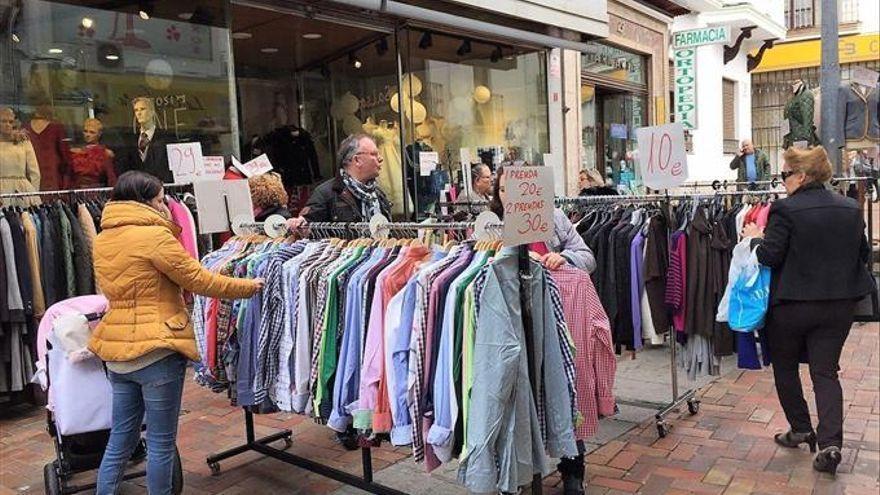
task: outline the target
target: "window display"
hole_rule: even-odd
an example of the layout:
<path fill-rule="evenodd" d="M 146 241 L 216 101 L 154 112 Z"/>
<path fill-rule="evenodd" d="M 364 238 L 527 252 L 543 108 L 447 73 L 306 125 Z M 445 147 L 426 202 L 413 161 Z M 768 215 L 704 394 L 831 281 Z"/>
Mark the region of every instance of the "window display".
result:
<path fill-rule="evenodd" d="M 155 0 L 142 15 L 136 2 L 115 3 L 114 10 L 82 6 L 87 2 L 31 0 L 21 3 L 21 9 L 14 9 L 8 25 L 13 34 L 10 51 L 13 70 L 3 76 L 0 99 L 15 111 L 35 151 L 41 174 L 40 189 L 47 190 L 108 184 L 109 172 L 101 180 L 84 179 L 83 166 L 95 172 L 105 166 L 86 162 L 101 161 L 101 153 L 88 138 L 84 122 L 100 119 L 101 146 L 112 151 L 114 174 L 131 169 L 145 170 L 169 182 L 172 178 L 165 157 L 166 142 L 200 141 L 205 155 L 227 155 L 234 152 L 235 130 L 232 120 L 229 75 L 229 35 L 225 25 L 228 2 L 221 0 L 205 0 L 196 7 L 186 2 Z M 138 100 L 149 116 L 142 121 L 133 115 Z"/>

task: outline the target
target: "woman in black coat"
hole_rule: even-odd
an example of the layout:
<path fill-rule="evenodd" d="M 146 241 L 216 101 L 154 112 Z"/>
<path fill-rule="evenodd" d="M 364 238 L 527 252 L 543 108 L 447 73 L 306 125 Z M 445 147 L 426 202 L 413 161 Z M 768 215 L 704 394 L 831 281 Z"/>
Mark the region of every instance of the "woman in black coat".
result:
<path fill-rule="evenodd" d="M 765 233 L 753 224 L 744 227 L 744 236 L 755 238 L 757 257 L 760 263 L 771 268 L 770 305 L 766 321 L 769 348 L 777 392 L 791 430 L 775 437 L 777 444 L 795 449 L 806 442 L 814 453 L 817 442 L 820 450 L 813 463 L 814 469 L 834 474 L 841 459 L 843 428 L 843 398 L 838 376 L 840 354 L 851 327 L 856 301 L 876 288 L 866 265 L 870 250 L 865 234 L 865 223 L 856 202 L 826 189 L 823 184 L 831 178 L 831 166 L 824 148 L 817 147 L 807 150 L 790 149 L 785 152 L 782 176 L 788 197 L 773 203 Z M 799 359 L 804 350 L 807 354 L 810 374 L 815 392 L 819 423 L 814 433 L 799 376 Z"/>

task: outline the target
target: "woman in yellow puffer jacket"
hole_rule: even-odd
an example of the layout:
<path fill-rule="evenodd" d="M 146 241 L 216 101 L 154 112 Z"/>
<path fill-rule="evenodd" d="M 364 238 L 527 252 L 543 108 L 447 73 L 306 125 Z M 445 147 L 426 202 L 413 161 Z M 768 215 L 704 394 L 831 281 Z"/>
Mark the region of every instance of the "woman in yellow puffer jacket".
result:
<path fill-rule="evenodd" d="M 142 172 L 131 171 L 121 175 L 103 212 L 101 223 L 102 231 L 95 240 L 93 251 L 96 280 L 109 302 L 109 309 L 90 339 L 89 348 L 106 362 L 113 391 L 111 435 L 100 467 L 97 484 L 97 495 L 115 494 L 124 473 L 125 466 L 140 437 L 140 428 L 145 416 L 147 428 L 147 487 L 150 495 L 171 494 L 177 427 L 187 360 L 199 360 L 192 326 L 181 290 L 208 296 L 228 299 L 249 297 L 262 288 L 263 281 L 231 278 L 214 274 L 206 270 L 184 250 L 176 237 L 180 229 L 171 221 L 161 180 Z"/>

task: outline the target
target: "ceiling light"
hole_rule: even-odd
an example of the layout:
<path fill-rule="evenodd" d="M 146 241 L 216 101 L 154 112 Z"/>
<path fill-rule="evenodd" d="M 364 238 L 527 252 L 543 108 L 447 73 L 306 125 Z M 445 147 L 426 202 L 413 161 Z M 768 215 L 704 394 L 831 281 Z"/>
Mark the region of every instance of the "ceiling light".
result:
<path fill-rule="evenodd" d="M 363 65 L 362 61 L 358 58 L 355 56 L 354 52 L 350 52 L 349 55 L 349 61 L 352 66 L 356 69 L 360 69 Z"/>
<path fill-rule="evenodd" d="M 115 61 L 119 60 L 119 56 L 114 54 L 109 54 L 105 56 L 105 58 L 106 60 Z"/>
<path fill-rule="evenodd" d="M 503 54 L 502 49 L 500 46 L 496 46 L 496 47 L 491 54 L 490 58 L 491 62 L 496 63 L 501 60 Z"/>
<path fill-rule="evenodd" d="M 138 14 L 141 19 L 145 20 L 149 20 L 150 18 L 150 16 L 148 12 L 144 10 L 139 10 Z"/>
<path fill-rule="evenodd" d="M 151 1 L 142 1 L 138 3 L 138 14 L 141 19 L 145 20 L 149 20 L 152 16 L 154 7 Z"/>
<path fill-rule="evenodd" d="M 305 33 L 301 36 L 305 39 L 312 40 L 322 39 L 323 35 L 319 33 Z"/>
<path fill-rule="evenodd" d="M 48 53 L 53 54 L 59 54 L 63 53 L 63 50 L 59 48 L 50 48 L 48 51 Z"/>
<path fill-rule="evenodd" d="M 183 20 L 189 20 L 194 16 L 193 12 L 183 12 L 178 14 L 178 18 L 182 19 Z"/>
<path fill-rule="evenodd" d="M 464 39 L 466 40 L 463 40 L 462 44 L 458 49 L 456 53 L 460 56 L 463 56 L 467 54 L 471 53 L 472 50 L 470 40 Z"/>
<path fill-rule="evenodd" d="M 13 42 L 18 43 L 21 41 L 17 34 L 13 33 L 11 36 Z"/>
<path fill-rule="evenodd" d="M 432 46 L 432 37 L 430 32 L 424 32 L 420 39 L 418 46 L 422 49 L 426 49 Z"/>
<path fill-rule="evenodd" d="M 239 40 L 247 40 L 252 38 L 254 36 L 250 33 L 246 32 L 235 32 L 230 36 L 234 39 Z"/>
<path fill-rule="evenodd" d="M 279 50 L 278 48 L 270 47 L 265 47 L 260 49 L 261 52 L 267 54 L 273 54 L 278 52 Z"/>
<path fill-rule="evenodd" d="M 83 17 L 81 21 L 81 24 L 83 28 L 88 29 L 92 28 L 94 24 L 94 20 L 91 18 L 87 17 Z"/>
<path fill-rule="evenodd" d="M 389 50 L 387 38 L 383 37 L 377 42 L 376 47 L 377 56 L 381 57 Z"/>

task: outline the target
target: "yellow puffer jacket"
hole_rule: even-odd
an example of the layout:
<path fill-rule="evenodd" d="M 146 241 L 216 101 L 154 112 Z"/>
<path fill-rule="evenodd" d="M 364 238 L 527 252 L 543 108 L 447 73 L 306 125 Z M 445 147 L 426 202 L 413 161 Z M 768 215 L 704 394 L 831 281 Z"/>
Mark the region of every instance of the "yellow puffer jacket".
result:
<path fill-rule="evenodd" d="M 109 310 L 90 338 L 89 348 L 105 361 L 129 361 L 157 349 L 171 349 L 193 360 L 199 359 L 192 326 L 182 294 L 182 289 L 202 295 L 227 299 L 249 297 L 257 291 L 256 281 L 220 276 L 207 271 L 185 251 L 175 236 L 179 233 L 179 227 L 145 204 L 130 201 L 108 202 L 103 211 L 101 223 L 102 231 L 95 240 L 93 250 L 96 281 L 109 301 Z"/>

